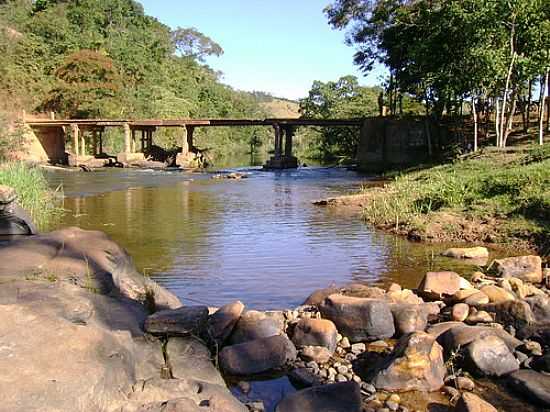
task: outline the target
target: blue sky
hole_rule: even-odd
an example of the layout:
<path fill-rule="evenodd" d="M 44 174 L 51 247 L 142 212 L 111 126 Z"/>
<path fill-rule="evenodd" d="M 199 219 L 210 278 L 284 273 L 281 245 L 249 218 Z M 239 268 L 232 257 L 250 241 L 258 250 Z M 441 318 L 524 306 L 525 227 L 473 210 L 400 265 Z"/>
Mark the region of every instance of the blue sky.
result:
<path fill-rule="evenodd" d="M 206 1 L 184 0 L 141 0 L 147 14 L 154 16 L 171 27 L 194 27 L 220 44 L 224 50 L 224 55 L 218 58 L 209 58 L 207 62 L 214 69 L 223 72 L 222 81 L 237 89 L 267 91 L 277 96 L 295 99 L 306 96 L 313 80 L 330 81 L 348 74 L 355 74 L 364 85 L 379 84 L 381 69 L 365 77 L 352 63 L 354 49 L 344 44 L 345 33 L 330 29 L 322 10 L 331 0 L 214 0 Z"/>

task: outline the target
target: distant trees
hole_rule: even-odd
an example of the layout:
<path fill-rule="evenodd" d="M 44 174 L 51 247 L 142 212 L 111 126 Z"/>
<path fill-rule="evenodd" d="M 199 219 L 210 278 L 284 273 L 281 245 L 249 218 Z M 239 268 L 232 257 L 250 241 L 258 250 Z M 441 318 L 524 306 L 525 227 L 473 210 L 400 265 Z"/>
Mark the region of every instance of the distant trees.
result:
<path fill-rule="evenodd" d="M 390 70 L 390 94 L 408 93 L 424 103 L 428 114 L 437 118 L 445 114 L 460 113 L 465 102 L 470 102 L 471 110 L 476 126 L 480 108 L 491 108 L 483 112 L 487 122 L 489 112 L 494 115 L 495 143 L 501 147 L 506 146 L 512 127 L 513 117 L 517 109 L 528 110 L 529 104 L 517 104 L 531 101 L 532 84 L 539 83 L 541 92 L 545 90 L 544 82 L 550 67 L 550 2 L 542 0 L 336 0 L 324 10 L 331 25 L 338 29 L 348 28 L 348 43 L 356 46 L 355 62 L 365 71 L 369 71 L 377 61 L 385 64 Z M 543 122 L 539 122 L 539 133 L 543 133 Z"/>
<path fill-rule="evenodd" d="M 205 56 L 219 56 L 223 54 L 223 50 L 221 46 L 195 28 L 183 28 L 179 27 L 171 33 L 172 40 L 177 52 L 181 53 L 181 55 L 198 59 L 200 61 L 204 61 Z"/>

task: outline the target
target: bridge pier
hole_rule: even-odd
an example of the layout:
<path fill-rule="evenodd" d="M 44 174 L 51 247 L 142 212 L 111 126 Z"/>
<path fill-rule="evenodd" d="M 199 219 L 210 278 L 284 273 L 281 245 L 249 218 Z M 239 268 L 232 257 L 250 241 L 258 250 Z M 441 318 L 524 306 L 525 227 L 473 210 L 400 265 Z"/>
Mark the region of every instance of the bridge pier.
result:
<path fill-rule="evenodd" d="M 264 166 L 264 169 L 283 169 L 298 168 L 298 159 L 292 155 L 292 141 L 294 136 L 295 130 L 292 125 L 282 125 L 278 123 L 273 123 L 275 138 L 274 155 L 268 160 Z"/>
<path fill-rule="evenodd" d="M 191 125 L 184 125 L 182 128 L 183 132 L 182 133 L 181 143 L 182 149 L 181 153 L 178 153 L 176 157 L 176 165 L 183 168 L 188 167 L 198 167 L 195 150 L 194 149 L 194 142 L 193 138 L 194 134 L 195 126 Z"/>
<path fill-rule="evenodd" d="M 124 137 L 124 152 L 117 154 L 117 162 L 124 164 L 129 164 L 135 162 L 144 161 L 145 157 L 143 153 L 135 153 L 135 131 L 133 130 L 128 122 L 123 123 Z"/>

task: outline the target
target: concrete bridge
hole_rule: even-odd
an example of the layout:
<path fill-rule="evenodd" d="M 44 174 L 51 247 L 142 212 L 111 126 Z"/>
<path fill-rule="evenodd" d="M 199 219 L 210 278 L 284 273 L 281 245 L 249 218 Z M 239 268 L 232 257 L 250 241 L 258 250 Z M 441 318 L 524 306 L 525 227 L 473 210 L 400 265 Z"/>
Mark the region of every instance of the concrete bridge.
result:
<path fill-rule="evenodd" d="M 146 120 L 84 119 L 55 119 L 53 115 L 48 119 L 32 118 L 26 118 L 25 123 L 33 129 L 52 162 L 62 162 L 67 151 L 65 145 L 67 131 L 71 130 L 72 146 L 68 160 L 70 165 L 76 166 L 89 159 L 103 153 L 103 135 L 105 128 L 112 127 L 122 128 L 124 132 L 124 152 L 117 154 L 117 160 L 123 163 L 144 159 L 143 153 L 153 145 L 154 132 L 163 127 L 181 129 L 181 143 L 182 151 L 177 155 L 176 163 L 184 168 L 188 163 L 194 149 L 193 133 L 196 127 L 228 127 L 261 126 L 272 127 L 274 132 L 274 154 L 267 162 L 265 167 L 275 169 L 297 168 L 298 162 L 292 153 L 293 138 L 297 127 L 306 126 L 333 127 L 357 127 L 358 131 L 362 128 L 365 119 L 307 119 L 303 118 L 273 119 L 184 119 L 162 120 L 158 119 Z M 91 142 L 92 153 L 86 153 L 86 141 Z M 141 145 L 137 147 L 138 140 Z"/>

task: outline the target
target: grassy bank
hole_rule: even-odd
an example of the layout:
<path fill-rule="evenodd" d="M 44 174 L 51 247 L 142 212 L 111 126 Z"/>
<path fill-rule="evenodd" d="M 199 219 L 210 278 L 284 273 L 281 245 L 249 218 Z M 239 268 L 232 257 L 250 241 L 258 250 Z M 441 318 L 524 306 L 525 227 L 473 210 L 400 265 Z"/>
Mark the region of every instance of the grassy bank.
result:
<path fill-rule="evenodd" d="M 550 146 L 536 146 L 502 150 L 488 149 L 448 164 L 401 174 L 385 187 L 365 190 L 362 202 L 364 218 L 375 225 L 419 240 L 442 241 L 463 241 L 497 243 L 515 246 L 521 245 L 533 248 L 544 254 L 550 253 Z"/>
<path fill-rule="evenodd" d="M 5 185 L 13 187 L 17 191 L 19 204 L 30 213 L 34 221 L 39 228 L 43 228 L 59 214 L 60 210 L 58 200 L 55 192 L 50 189 L 43 174 L 39 169 L 29 167 L 21 163 L 6 163 L 0 165 L 0 185 Z"/>

